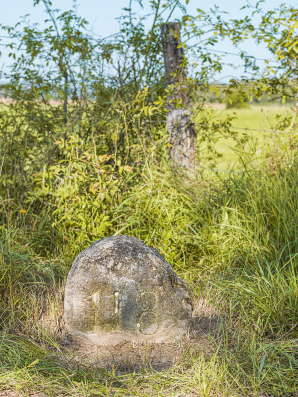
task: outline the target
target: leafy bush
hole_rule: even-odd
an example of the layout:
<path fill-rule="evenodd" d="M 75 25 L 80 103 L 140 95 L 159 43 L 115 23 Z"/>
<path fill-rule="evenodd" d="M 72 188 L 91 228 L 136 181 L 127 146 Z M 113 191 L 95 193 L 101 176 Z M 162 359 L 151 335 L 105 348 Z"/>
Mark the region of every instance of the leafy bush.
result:
<path fill-rule="evenodd" d="M 246 87 L 234 90 L 236 89 L 227 89 L 225 98 L 226 106 L 227 109 L 234 109 L 232 108 L 239 109 L 249 109 L 250 107 L 248 101 L 248 91 Z"/>
<path fill-rule="evenodd" d="M 50 1 L 44 0 L 48 19 L 44 31 L 34 25 L 0 26 L 11 39 L 12 62 L 9 76 L 2 72 L 0 76 L 10 78 L 2 88 L 10 99 L 1 105 L 0 130 L 1 147 L 0 186 L 0 314 L 1 338 L 0 387 L 26 388 L 54 395 L 125 395 L 123 390 L 108 390 L 110 385 L 126 384 L 128 395 L 184 394 L 195 395 L 288 395 L 298 389 L 298 313 L 297 254 L 298 192 L 296 114 L 278 121 L 277 128 L 288 133 L 277 137 L 276 132 L 254 145 L 246 145 L 248 136 L 238 134 L 233 127 L 233 116 L 219 117 L 218 112 L 204 106 L 207 97 L 232 107 L 248 107 L 248 98 L 265 95 L 284 100 L 295 97 L 298 88 L 289 77 L 297 70 L 291 66 L 282 78 L 261 77 L 259 69 L 250 57 L 242 53 L 246 69 L 251 68 L 256 79 L 231 80 L 228 85 L 213 85 L 214 73 L 222 70 L 222 60 L 207 49 L 221 37 L 231 37 L 234 45 L 253 35 L 260 41 L 265 31 L 269 49 L 273 50 L 281 38 L 288 52 L 274 55 L 284 63 L 295 58 L 290 55 L 297 40 L 290 42 L 288 27 L 297 23 L 297 11 L 280 8 L 280 25 L 274 19 L 274 26 L 287 26 L 276 39 L 268 34 L 268 26 L 276 16 L 274 12 L 262 18 L 261 29 L 253 29 L 249 18 L 225 22 L 217 9 L 209 13 L 199 10 L 198 18 L 187 15 L 185 6 L 180 1 L 150 2 L 154 16 L 151 31 L 145 32 L 145 17 L 135 22 L 133 8 L 126 8 L 120 20 L 121 30 L 111 41 L 90 37 L 86 21 L 76 15 L 75 9 L 56 16 Z M 91 243 L 100 238 L 124 233 L 138 238 L 157 249 L 190 284 L 197 296 L 216 306 L 222 322 L 222 334 L 212 342 L 213 352 L 185 353 L 180 364 L 161 376 L 147 373 L 118 376 L 90 366 L 80 366 L 60 348 L 55 331 L 41 326 L 40 319 L 48 308 L 52 319 L 59 324 L 62 318 L 63 284 L 74 257 Z M 165 125 L 168 101 L 174 88 L 165 86 L 160 25 L 178 6 L 182 14 L 182 28 L 186 36 L 198 39 L 199 47 L 193 47 L 201 68 L 188 80 L 197 134 L 197 167 L 186 173 L 171 169 Z M 224 138 L 236 141 L 240 161 L 234 170 L 229 167 L 219 171 L 216 166 L 221 155 L 216 150 L 216 143 Z M 26 50 L 26 56 L 18 56 L 17 48 Z"/>
<path fill-rule="evenodd" d="M 250 107 L 248 103 L 248 101 L 234 100 L 236 101 L 228 102 L 227 103 L 226 108 L 229 109 L 249 109 Z"/>

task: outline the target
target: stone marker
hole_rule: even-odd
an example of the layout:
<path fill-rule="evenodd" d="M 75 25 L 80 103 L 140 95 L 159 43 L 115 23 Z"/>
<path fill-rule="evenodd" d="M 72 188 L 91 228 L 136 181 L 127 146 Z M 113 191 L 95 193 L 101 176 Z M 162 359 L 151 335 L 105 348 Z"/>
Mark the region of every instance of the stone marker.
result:
<path fill-rule="evenodd" d="M 114 344 L 124 340 L 138 340 L 143 339 L 156 342 L 166 341 L 179 336 L 187 330 L 192 314 L 192 305 L 188 288 L 186 282 L 179 278 L 170 265 L 159 253 L 156 249 L 148 246 L 136 238 L 127 236 L 118 236 L 98 240 L 77 256 L 68 275 L 65 290 L 65 318 L 74 336 L 96 344 Z"/>

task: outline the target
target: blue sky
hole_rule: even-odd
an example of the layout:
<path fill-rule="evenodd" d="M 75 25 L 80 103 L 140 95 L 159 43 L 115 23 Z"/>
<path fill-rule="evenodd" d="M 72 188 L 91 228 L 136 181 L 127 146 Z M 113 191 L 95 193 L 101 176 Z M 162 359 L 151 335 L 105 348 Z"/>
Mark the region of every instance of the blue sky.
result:
<path fill-rule="evenodd" d="M 129 0 L 78 0 L 76 4 L 79 4 L 78 13 L 89 21 L 89 26 L 97 34 L 104 37 L 117 32 L 118 28 L 118 23 L 115 19 L 121 15 L 123 7 L 128 6 Z M 1 17 L 0 22 L 5 25 L 14 25 L 19 21 L 21 16 L 31 14 L 30 21 L 42 23 L 46 16 L 44 12 L 44 6 L 41 4 L 35 7 L 33 5 L 33 0 L 0 0 Z M 189 13 L 195 15 L 197 7 L 207 10 L 215 4 L 223 10 L 228 12 L 231 18 L 240 18 L 247 14 L 247 10 L 239 11 L 242 6 L 247 4 L 247 0 L 218 0 L 212 1 L 190 0 L 188 7 Z M 244 50 L 253 55 L 261 58 L 270 57 L 264 46 L 256 46 L 253 40 L 246 42 Z M 282 3 L 289 5 L 298 6 L 298 0 L 291 1 L 287 0 L 283 1 L 279 0 L 266 0 L 262 7 L 266 10 L 276 8 Z M 53 8 L 57 8 L 61 10 L 69 10 L 72 6 L 73 0 L 52 0 Z M 227 65 L 219 77 L 222 78 L 226 75 L 232 75 L 239 77 L 242 72 L 241 68 L 232 68 Z M 217 45 L 221 50 L 229 52 L 235 52 L 232 45 L 225 41 Z M 0 66 L 9 64 L 8 53 L 2 45 L 2 56 L 0 59 Z M 228 63 L 239 64 L 237 57 L 227 56 L 224 62 Z M 145 8 L 149 8 L 150 0 L 144 0 Z M 250 0 L 251 4 L 254 4 L 256 0 Z"/>
<path fill-rule="evenodd" d="M 104 36 L 115 31 L 118 26 L 116 19 L 121 13 L 121 9 L 129 4 L 129 0 L 78 0 L 79 8 L 79 13 L 88 20 L 96 33 Z M 43 20 L 44 16 L 44 8 L 42 4 L 33 8 L 33 0 L 0 0 L 1 18 L 1 23 L 12 25 L 18 21 L 20 16 L 27 14 L 31 14 L 32 20 L 39 22 Z M 206 10 L 216 4 L 223 10 L 228 11 L 232 18 L 236 18 L 244 15 L 246 11 L 238 11 L 242 6 L 247 4 L 247 0 L 216 0 L 210 1 L 190 0 L 188 7 L 189 12 L 194 14 L 197 7 Z M 279 0 L 266 0 L 262 7 L 266 9 L 271 9 L 277 7 L 282 3 L 297 6 L 298 0 L 291 1 L 287 0 L 283 1 Z M 52 0 L 53 8 L 57 8 L 63 10 L 69 10 L 73 4 L 72 0 Z M 149 0 L 144 0 L 145 7 L 149 5 Z M 251 4 L 255 4 L 255 0 L 250 0 Z"/>

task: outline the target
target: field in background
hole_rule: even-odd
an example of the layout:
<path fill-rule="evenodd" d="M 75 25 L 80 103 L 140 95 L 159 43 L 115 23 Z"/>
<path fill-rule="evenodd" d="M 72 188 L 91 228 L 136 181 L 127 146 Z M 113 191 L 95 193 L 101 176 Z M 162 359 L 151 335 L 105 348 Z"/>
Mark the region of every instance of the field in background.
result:
<path fill-rule="evenodd" d="M 280 126 L 280 122 L 283 117 L 292 118 L 296 114 L 293 108 L 288 105 L 273 105 L 269 106 L 259 105 L 250 105 L 250 108 L 245 109 L 226 109 L 224 105 L 211 106 L 215 110 L 214 122 L 223 122 L 229 116 L 233 117 L 232 125 L 239 134 L 240 135 L 244 133 L 248 135 L 248 142 L 244 149 L 246 150 L 258 146 L 260 142 L 264 140 L 268 142 L 274 140 L 278 134 L 286 134 L 287 130 Z M 220 139 L 216 145 L 216 148 L 222 156 L 221 160 L 218 165 L 225 170 L 227 168 L 233 166 L 237 167 L 239 156 L 237 153 L 236 144 L 232 139 Z"/>

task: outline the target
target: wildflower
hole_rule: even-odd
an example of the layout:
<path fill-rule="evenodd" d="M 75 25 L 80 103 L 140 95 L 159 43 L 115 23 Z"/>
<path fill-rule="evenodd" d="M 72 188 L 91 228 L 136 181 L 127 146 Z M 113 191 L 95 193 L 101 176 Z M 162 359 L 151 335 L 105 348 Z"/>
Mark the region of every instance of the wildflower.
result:
<path fill-rule="evenodd" d="M 21 215 L 22 214 L 25 214 L 27 211 L 24 209 L 20 210 Z"/>

